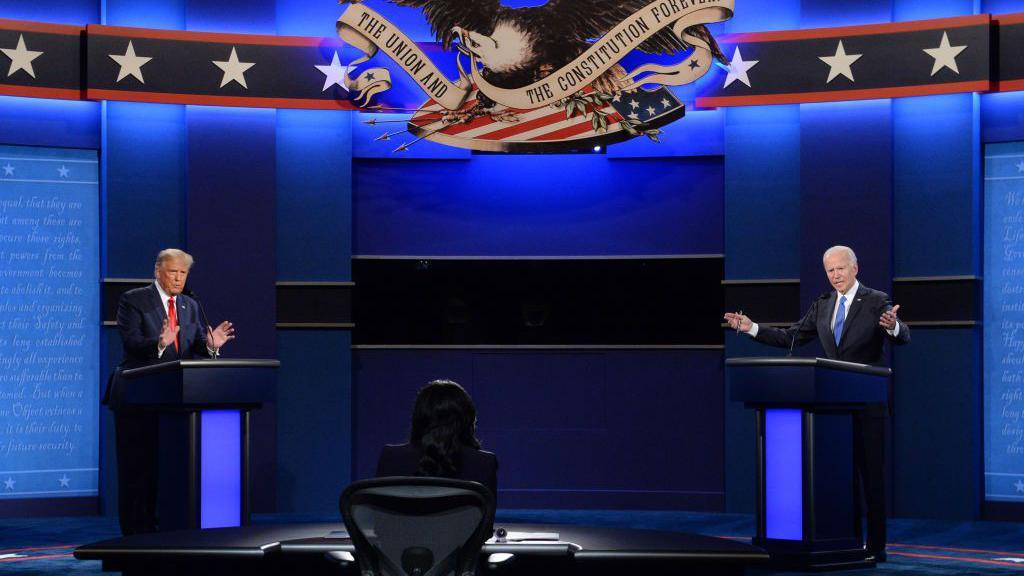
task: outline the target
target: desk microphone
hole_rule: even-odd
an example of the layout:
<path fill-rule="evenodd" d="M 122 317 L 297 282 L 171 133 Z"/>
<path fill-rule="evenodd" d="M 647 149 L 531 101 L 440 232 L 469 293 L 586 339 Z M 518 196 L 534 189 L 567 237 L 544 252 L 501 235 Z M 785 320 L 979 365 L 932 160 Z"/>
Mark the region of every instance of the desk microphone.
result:
<path fill-rule="evenodd" d="M 810 314 L 808 313 L 802 318 L 800 323 L 797 328 L 793 333 L 791 337 L 791 342 L 787 356 L 788 357 L 792 356 L 796 338 L 805 323 L 807 318 Z M 831 292 L 824 292 L 812 301 L 812 307 L 816 306 L 818 302 L 827 299 Z"/>
<path fill-rule="evenodd" d="M 197 297 L 194 291 L 190 287 L 186 287 L 182 290 L 182 294 L 191 298 L 196 301 L 199 307 L 202 318 L 206 326 L 205 336 L 209 337 L 210 325 L 203 306 L 201 302 Z"/>

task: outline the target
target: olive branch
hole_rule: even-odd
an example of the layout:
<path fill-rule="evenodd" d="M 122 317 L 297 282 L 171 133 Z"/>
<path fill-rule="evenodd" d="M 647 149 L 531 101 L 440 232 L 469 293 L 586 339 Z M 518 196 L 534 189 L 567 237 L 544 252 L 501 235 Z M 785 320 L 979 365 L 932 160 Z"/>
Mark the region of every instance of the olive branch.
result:
<path fill-rule="evenodd" d="M 565 108 L 566 120 L 570 119 L 578 113 L 586 119 L 589 115 L 593 131 L 600 133 L 607 131 L 609 114 L 602 109 L 606 103 L 613 100 L 613 95 L 605 92 L 592 92 L 588 95 L 578 92 L 554 103 L 555 108 Z M 622 129 L 632 136 L 644 135 L 656 143 L 660 143 L 658 136 L 663 132 L 659 129 L 644 129 L 641 122 L 625 118 L 618 121 Z"/>

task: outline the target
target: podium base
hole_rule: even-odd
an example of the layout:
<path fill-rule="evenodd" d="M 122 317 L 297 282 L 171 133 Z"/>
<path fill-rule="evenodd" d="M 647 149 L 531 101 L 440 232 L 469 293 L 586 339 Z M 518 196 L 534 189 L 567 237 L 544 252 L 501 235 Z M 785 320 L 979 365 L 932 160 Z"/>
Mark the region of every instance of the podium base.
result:
<path fill-rule="evenodd" d="M 781 570 L 815 572 L 857 569 L 875 567 L 876 563 L 874 557 L 862 547 L 838 548 L 832 548 L 825 550 L 802 549 L 800 545 L 794 546 L 794 542 L 755 538 L 752 543 L 768 552 L 770 557 L 768 564 L 772 568 Z"/>

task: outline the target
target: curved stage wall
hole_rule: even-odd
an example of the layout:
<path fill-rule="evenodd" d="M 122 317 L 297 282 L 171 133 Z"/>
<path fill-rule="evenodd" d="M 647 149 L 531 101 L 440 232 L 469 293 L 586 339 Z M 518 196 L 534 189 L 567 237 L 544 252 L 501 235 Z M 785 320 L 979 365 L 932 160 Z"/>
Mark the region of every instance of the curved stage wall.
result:
<path fill-rule="evenodd" d="M 902 516 L 976 518 L 982 501 L 982 336 L 977 301 L 982 288 L 981 145 L 1024 140 L 1023 94 L 1009 91 L 834 103 L 744 107 L 690 113 L 668 130 L 662 146 L 644 142 L 612 147 L 606 154 L 496 158 L 427 145 L 402 158 L 376 147 L 353 115 L 322 111 L 251 109 L 0 97 L 0 144 L 84 148 L 101 151 L 101 278 L 145 281 L 159 248 L 178 244 L 196 253 L 195 284 L 211 316 L 229 318 L 240 327 L 232 356 L 278 356 L 282 362 L 279 396 L 257 424 L 255 510 L 322 512 L 334 510 L 339 487 L 368 472 L 377 443 L 401 440 L 411 390 L 425 378 L 446 375 L 466 380 L 488 411 L 509 400 L 485 386 L 484 378 L 543 397 L 560 381 L 548 402 L 581 408 L 556 429 L 557 442 L 528 451 L 517 448 L 521 430 L 500 416 L 481 421 L 483 438 L 505 453 L 502 480 L 510 505 L 685 507 L 752 510 L 752 416 L 722 399 L 721 351 L 588 351 L 353 350 L 352 318 L 340 310 L 327 322 L 310 321 L 311 308 L 281 306 L 305 289 L 341 302 L 353 294 L 353 256 L 661 256 L 675 254 L 722 254 L 722 283 L 708 309 L 734 302 L 752 316 L 793 322 L 809 299 L 824 289 L 819 256 L 827 245 L 847 242 L 858 249 L 864 283 L 893 292 L 914 328 L 914 345 L 893 355 L 892 510 Z M 328 36 L 338 15 L 337 4 L 286 0 L 208 2 L 204 0 L 10 0 L 0 17 L 20 20 L 269 35 Z M 976 8 L 969 0 L 889 0 L 851 4 L 834 0 L 755 1 L 715 32 L 733 33 L 884 23 L 970 15 Z M 601 450 L 603 429 L 638 440 L 653 432 L 640 414 L 653 414 L 657 439 L 651 451 Z M 546 474 L 569 445 L 596 462 L 587 470 L 566 471 L 560 484 Z M 108 326 L 101 335 L 99 376 L 107 373 L 120 356 L 117 334 Z M 728 332 L 722 338 L 726 356 L 775 354 Z M 652 404 L 622 405 L 631 370 L 647 385 Z M 103 464 L 99 488 L 104 512 L 114 511 L 114 467 Z M 552 162 L 562 182 L 594 183 L 567 194 L 542 187 Z M 108 413 L 100 411 L 100 462 L 113 452 Z M 366 423 L 360 406 L 395 406 L 379 423 Z M 451 184 L 470 174 L 486 180 L 478 196 Z M 981 1 L 980 12 L 998 14 L 1018 9 L 1013 1 Z M 520 404 L 517 413 L 548 427 L 555 412 L 535 412 Z M 585 201 L 600 175 L 613 196 Z M 494 182 L 531 182 L 530 189 L 496 186 Z M 416 197 L 395 210 L 393 195 Z M 595 380 L 605 383 L 604 393 L 587 394 Z M 516 380 L 506 363 L 524 366 Z"/>

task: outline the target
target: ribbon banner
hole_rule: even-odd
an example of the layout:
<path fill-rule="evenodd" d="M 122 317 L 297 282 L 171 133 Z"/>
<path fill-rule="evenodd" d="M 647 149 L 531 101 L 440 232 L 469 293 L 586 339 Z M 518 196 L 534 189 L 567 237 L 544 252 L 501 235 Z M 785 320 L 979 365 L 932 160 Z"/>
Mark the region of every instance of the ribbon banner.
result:
<path fill-rule="evenodd" d="M 436 102 L 449 110 L 458 110 L 466 101 L 474 87 L 487 98 L 508 108 L 527 110 L 549 105 L 582 91 L 649 38 L 667 28 L 684 42 L 694 48 L 693 53 L 673 66 L 650 64 L 635 69 L 626 77 L 632 82 L 624 89 L 633 90 L 644 84 L 681 85 L 695 81 L 709 70 L 712 58 L 710 47 L 704 40 L 684 32 L 691 26 L 724 21 L 733 15 L 733 0 L 654 0 L 619 23 L 574 60 L 532 84 L 516 88 L 504 88 L 493 85 L 481 76 L 479 58 L 470 51 L 471 64 L 468 79 L 460 67 L 461 77 L 455 82 L 446 78 L 422 51 L 401 30 L 378 13 L 362 4 L 350 5 L 338 20 L 337 27 L 341 39 L 365 53 L 358 63 L 367 60 L 379 51 L 386 53 Z"/>

